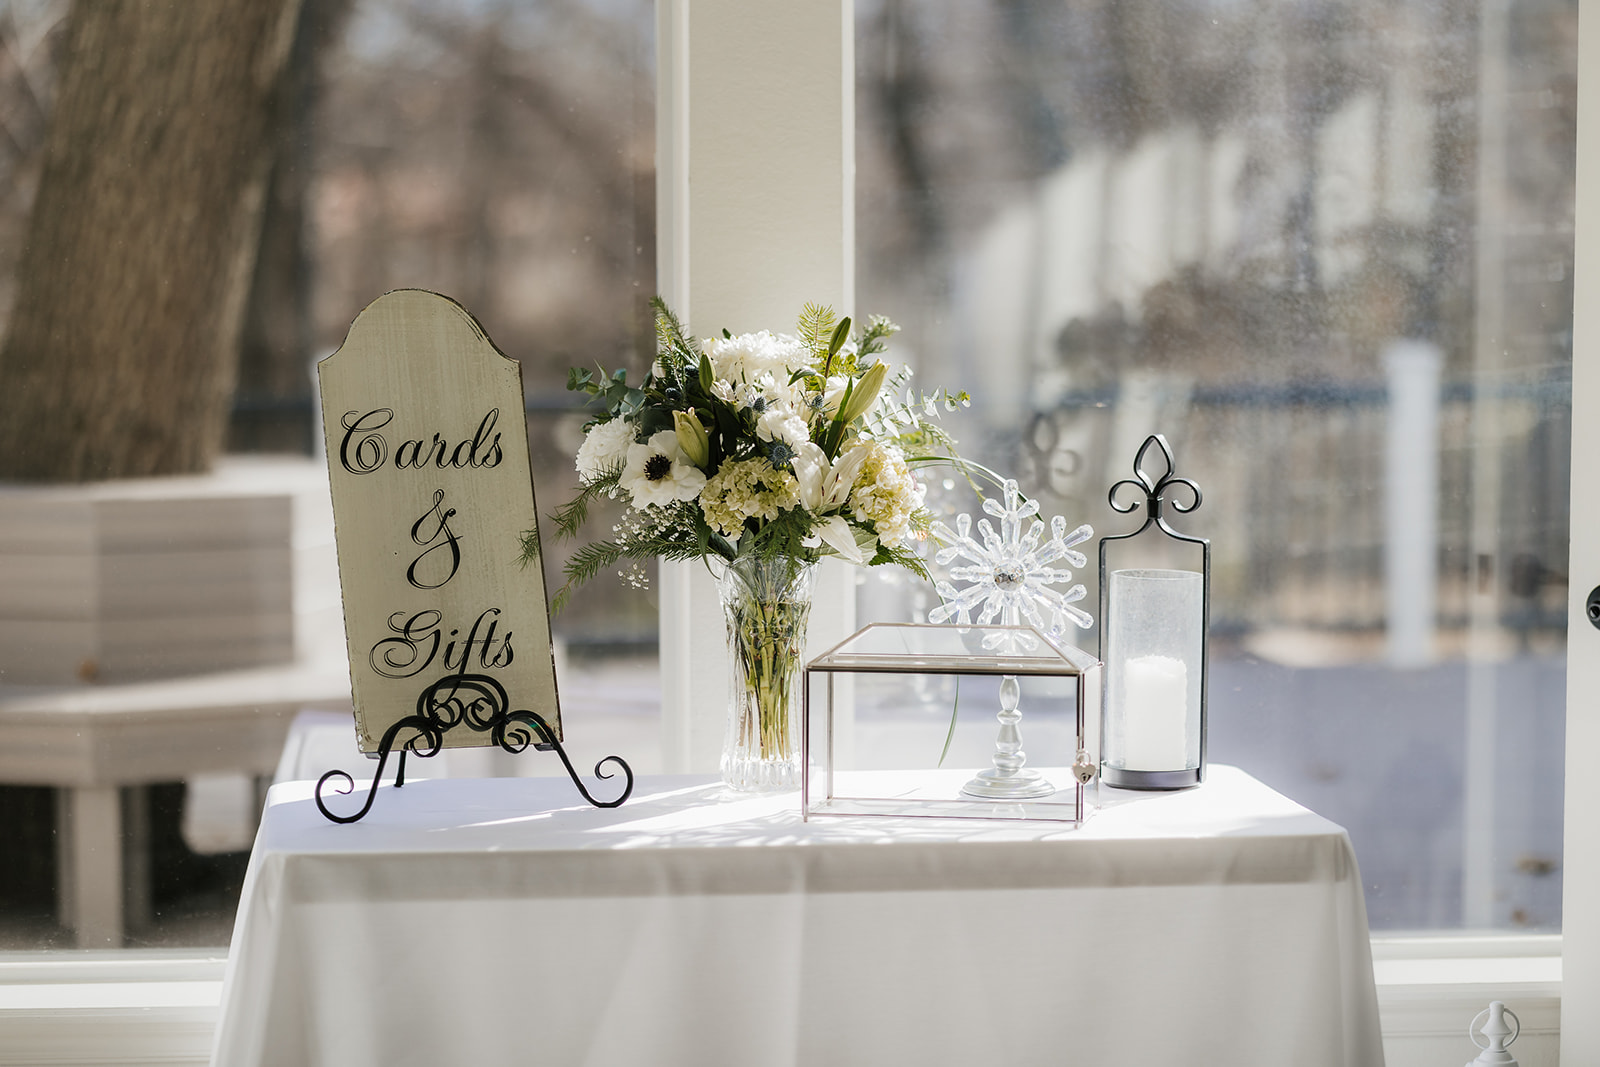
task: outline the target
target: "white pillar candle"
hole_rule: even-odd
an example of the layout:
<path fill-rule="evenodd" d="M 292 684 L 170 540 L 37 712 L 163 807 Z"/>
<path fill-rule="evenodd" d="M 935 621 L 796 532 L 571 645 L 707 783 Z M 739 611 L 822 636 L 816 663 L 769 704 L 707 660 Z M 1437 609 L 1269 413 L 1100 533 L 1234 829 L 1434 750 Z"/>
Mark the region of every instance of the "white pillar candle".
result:
<path fill-rule="evenodd" d="M 1124 767 L 1129 770 L 1156 771 L 1182 770 L 1187 766 L 1187 717 L 1188 685 L 1186 664 L 1180 659 L 1161 655 L 1144 655 L 1127 660 L 1124 670 L 1124 759 Z"/>

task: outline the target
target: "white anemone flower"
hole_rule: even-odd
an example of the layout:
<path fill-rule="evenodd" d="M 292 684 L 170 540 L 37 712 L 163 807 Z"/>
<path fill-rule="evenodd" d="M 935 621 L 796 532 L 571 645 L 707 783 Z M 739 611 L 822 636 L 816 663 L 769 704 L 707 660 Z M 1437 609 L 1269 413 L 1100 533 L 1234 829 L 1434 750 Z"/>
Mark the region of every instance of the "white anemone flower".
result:
<path fill-rule="evenodd" d="M 693 500 L 699 495 L 706 482 L 706 477 L 685 455 L 673 430 L 664 430 L 652 435 L 645 444 L 630 444 L 619 485 L 628 491 L 636 508 Z"/>

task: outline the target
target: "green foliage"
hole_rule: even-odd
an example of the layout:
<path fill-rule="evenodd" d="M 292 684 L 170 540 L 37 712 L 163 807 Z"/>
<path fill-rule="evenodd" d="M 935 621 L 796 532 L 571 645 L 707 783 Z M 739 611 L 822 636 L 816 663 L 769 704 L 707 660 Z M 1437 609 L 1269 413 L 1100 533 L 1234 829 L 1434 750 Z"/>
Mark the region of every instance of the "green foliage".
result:
<path fill-rule="evenodd" d="M 589 510 L 596 498 L 603 494 L 607 494 L 617 485 L 622 469 L 619 465 L 602 472 L 590 481 L 581 485 L 576 496 L 556 509 L 550 516 L 555 525 L 558 541 L 574 537 L 588 518 Z"/>
<path fill-rule="evenodd" d="M 928 581 L 932 579 L 925 562 L 910 549 L 904 546 L 888 547 L 880 542 L 877 552 L 872 559 L 867 562 L 869 566 L 893 565 L 901 567 Z"/>
<path fill-rule="evenodd" d="M 663 366 L 676 371 L 691 367 L 698 367 L 702 355 L 698 345 L 685 331 L 679 319 L 662 298 L 658 296 L 651 299 L 651 306 L 655 312 L 657 355 Z"/>
<path fill-rule="evenodd" d="M 662 513 L 652 524 L 641 527 L 623 539 L 593 541 L 579 548 L 568 560 L 562 571 L 566 581 L 551 600 L 551 611 L 559 613 L 578 588 L 603 571 L 612 568 L 625 559 L 645 559 L 660 557 L 676 562 L 704 558 L 710 539 L 721 540 L 727 551 L 711 547 L 730 560 L 734 555 L 731 545 L 706 528 L 709 539 L 702 539 L 700 534 L 705 525 L 696 508 L 689 504 L 679 503 L 663 509 L 654 509 Z"/>
<path fill-rule="evenodd" d="M 541 558 L 541 551 L 540 534 L 536 521 L 534 526 L 521 534 L 519 541 L 519 563 L 524 567 L 536 562 Z"/>
<path fill-rule="evenodd" d="M 599 540 L 583 545 L 570 557 L 563 570 L 566 581 L 551 600 L 551 613 L 559 613 L 581 585 L 602 571 L 614 566 L 624 558 L 625 553 L 621 545 L 613 541 Z"/>
<path fill-rule="evenodd" d="M 636 413 L 644 406 L 646 399 L 645 390 L 628 386 L 626 369 L 619 368 L 608 376 L 604 368 L 597 365 L 596 373 L 583 368 L 570 368 L 568 375 L 567 390 L 585 392 L 602 401 L 606 410 L 606 417 L 598 421 L 606 421 L 615 417 L 626 417 Z"/>
<path fill-rule="evenodd" d="M 857 340 L 857 352 L 858 358 L 885 352 L 887 339 L 900 331 L 900 327 L 885 317 L 875 315 L 870 318 L 867 326 L 862 331 Z"/>
<path fill-rule="evenodd" d="M 825 361 L 829 353 L 829 346 L 836 328 L 836 318 L 833 308 L 808 302 L 803 309 L 797 325 L 797 336 L 813 354 L 814 359 L 819 365 Z"/>

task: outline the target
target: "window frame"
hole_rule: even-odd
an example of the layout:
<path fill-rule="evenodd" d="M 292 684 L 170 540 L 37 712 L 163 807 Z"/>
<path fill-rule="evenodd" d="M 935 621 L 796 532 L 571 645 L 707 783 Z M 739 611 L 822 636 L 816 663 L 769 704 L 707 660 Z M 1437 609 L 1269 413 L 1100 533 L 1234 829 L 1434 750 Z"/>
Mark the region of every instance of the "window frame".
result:
<path fill-rule="evenodd" d="M 1576 754 L 1600 750 L 1600 710 L 1569 698 L 1567 715 L 1563 934 L 1536 938 L 1465 933 L 1373 937 L 1387 1037 L 1444 1036 L 1435 1024 L 1447 1006 L 1459 1015 L 1456 1035 L 1472 1015 L 1459 1012 L 1490 997 L 1525 1002 L 1532 1010 L 1529 1033 L 1553 1035 L 1563 993 L 1581 1004 L 1600 997 L 1600 783 L 1586 780 Z M 689 307 L 702 282 L 689 252 L 695 236 L 738 227 L 738 220 L 692 215 L 680 181 L 686 182 L 697 163 L 687 157 L 698 86 L 684 76 L 693 65 L 689 0 L 658 0 L 658 283 L 663 293 Z M 661 592 L 664 751 L 671 771 L 707 773 L 716 769 L 706 737 L 716 735 L 726 685 L 714 589 L 685 572 L 664 577 Z M 1600 192 L 1586 191 L 1584 178 L 1600 170 L 1600 77 L 1580 75 L 1573 380 L 1573 456 L 1600 454 L 1600 382 L 1591 350 L 1597 303 L 1581 299 L 1600 273 Z M 774 102 L 745 98 L 744 109 L 719 112 L 722 121 L 757 125 L 783 118 L 816 123 L 837 115 L 837 143 L 854 145 L 853 77 L 839 88 L 843 106 L 807 104 L 790 96 L 788 115 L 774 115 Z M 1600 468 L 1591 473 L 1572 463 L 1572 530 L 1600 523 Z M 1581 561 L 1574 550 L 1570 570 L 1568 640 L 1578 635 L 1588 589 L 1600 583 L 1600 559 Z M 1572 1015 L 1560 1030 L 1562 1050 L 1572 1062 L 1600 1061 L 1600 1024 Z M 1580 0 L 1579 70 L 1600 70 L 1600 25 L 1582 14 L 1600 0 Z M 1600 691 L 1600 657 L 1568 656 L 1568 694 Z M 853 1 L 842 0 L 846 29 L 839 42 L 839 63 L 826 54 L 812 57 L 853 75 Z M 738 0 L 696 0 L 693 30 L 720 22 Z M 838 163 L 847 201 L 853 198 L 853 161 L 847 156 Z M 853 226 L 837 233 L 838 257 L 853 256 Z M 1489 981 L 1465 984 L 1452 976 L 1468 971 Z M 846 283 L 841 306 L 853 305 L 853 277 Z M 826 44 L 819 36 L 802 43 L 815 49 Z M 669 644 L 668 633 L 685 634 L 682 643 Z M 819 184 L 837 180 L 827 173 L 813 176 Z M 760 47 L 759 35 L 743 45 Z M 722 131 L 736 144 L 735 130 Z"/>

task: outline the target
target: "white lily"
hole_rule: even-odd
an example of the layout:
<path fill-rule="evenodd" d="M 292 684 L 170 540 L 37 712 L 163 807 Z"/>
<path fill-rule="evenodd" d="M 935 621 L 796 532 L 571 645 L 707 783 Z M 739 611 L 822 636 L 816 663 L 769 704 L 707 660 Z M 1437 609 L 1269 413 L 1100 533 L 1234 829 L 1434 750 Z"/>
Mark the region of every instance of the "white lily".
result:
<path fill-rule="evenodd" d="M 824 543 L 842 558 L 853 564 L 861 565 L 866 563 L 869 557 L 863 545 L 858 543 L 852 529 L 842 516 L 832 515 L 813 528 L 812 536 L 803 539 L 802 543 L 807 547 L 819 547 Z M 875 542 L 872 547 L 875 554 L 876 548 Z"/>
<path fill-rule="evenodd" d="M 870 448 L 857 444 L 830 464 L 819 446 L 809 441 L 797 447 L 793 467 L 798 484 L 801 502 L 806 509 L 813 512 L 823 512 L 843 507 L 848 500 L 856 479 L 870 454 Z"/>

